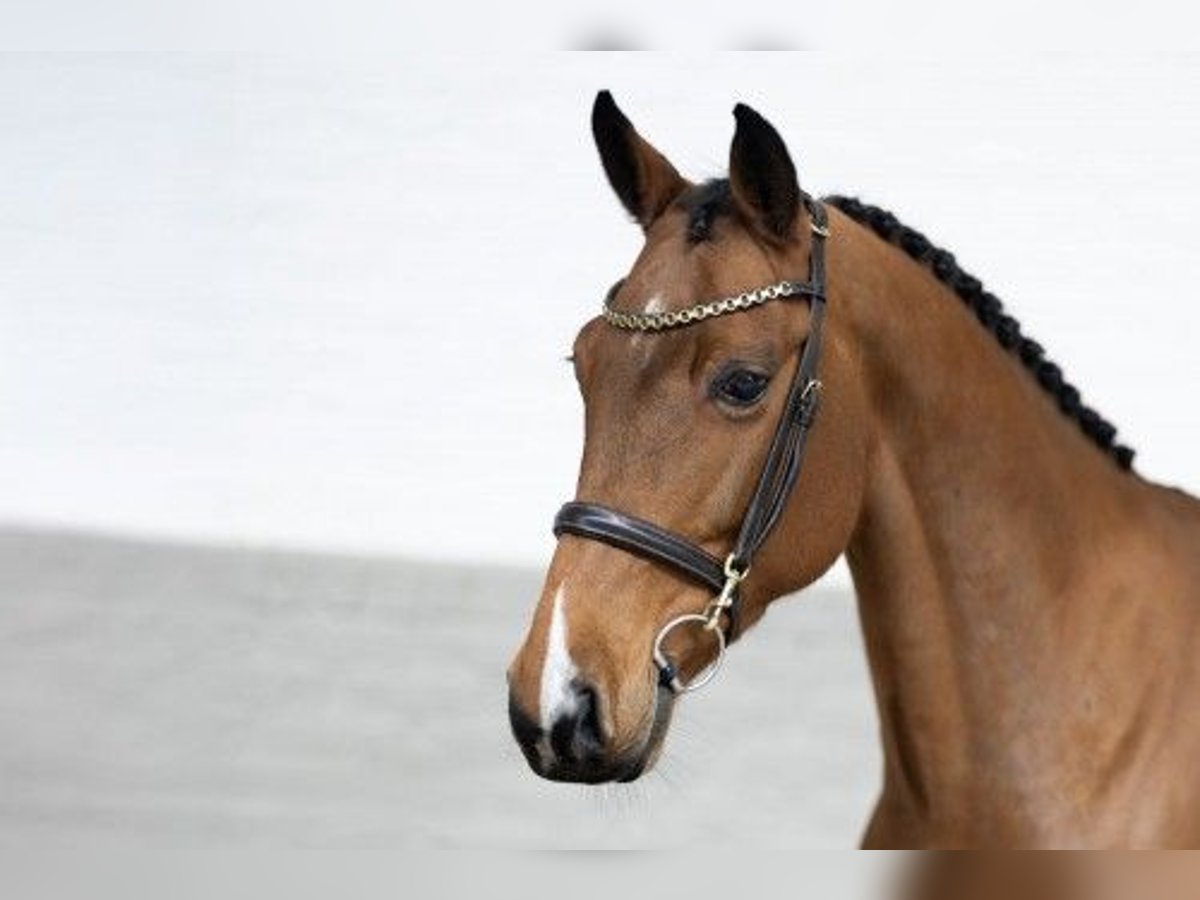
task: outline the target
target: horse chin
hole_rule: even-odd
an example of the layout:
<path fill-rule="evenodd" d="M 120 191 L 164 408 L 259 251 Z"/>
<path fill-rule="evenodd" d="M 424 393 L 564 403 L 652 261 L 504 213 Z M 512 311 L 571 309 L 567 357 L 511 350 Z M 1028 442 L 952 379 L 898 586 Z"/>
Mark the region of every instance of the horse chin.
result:
<path fill-rule="evenodd" d="M 673 712 L 675 695 L 667 686 L 659 683 L 655 696 L 654 714 L 641 751 L 630 763 L 624 772 L 616 780 L 622 783 L 628 783 L 636 780 L 652 768 L 660 757 Z"/>

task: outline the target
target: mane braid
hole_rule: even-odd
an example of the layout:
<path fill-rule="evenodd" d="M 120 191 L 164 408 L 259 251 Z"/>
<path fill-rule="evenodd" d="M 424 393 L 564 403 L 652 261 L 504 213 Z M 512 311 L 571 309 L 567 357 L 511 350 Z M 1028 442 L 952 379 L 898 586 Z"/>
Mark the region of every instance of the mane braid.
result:
<path fill-rule="evenodd" d="M 953 254 L 936 246 L 923 234 L 903 224 L 890 212 L 850 197 L 828 196 L 822 201 L 835 207 L 860 224 L 869 228 L 883 240 L 902 249 L 911 258 L 929 267 L 937 279 L 951 288 L 1006 351 L 1017 356 L 1046 392 L 1053 396 L 1062 412 L 1076 421 L 1083 432 L 1124 470 L 1131 469 L 1134 456 L 1133 449 L 1115 442 L 1117 429 L 1093 409 L 1083 403 L 1079 390 L 1067 382 L 1059 366 L 1047 359 L 1043 346 L 1022 334 L 1019 323 L 1005 312 L 999 299 L 984 289 L 981 281 L 960 269 Z"/>

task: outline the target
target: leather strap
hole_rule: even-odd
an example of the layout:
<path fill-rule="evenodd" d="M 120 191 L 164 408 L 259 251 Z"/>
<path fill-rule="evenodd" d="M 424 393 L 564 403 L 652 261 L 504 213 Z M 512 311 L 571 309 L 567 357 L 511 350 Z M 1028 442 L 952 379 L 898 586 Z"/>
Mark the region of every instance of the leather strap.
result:
<path fill-rule="evenodd" d="M 744 572 L 776 524 L 799 474 L 808 433 L 818 409 L 821 389 L 815 375 L 820 353 L 825 300 L 814 297 L 809 335 L 790 386 L 784 409 L 769 448 L 765 462 L 733 550 L 735 567 Z"/>
<path fill-rule="evenodd" d="M 721 590 L 725 580 L 722 561 L 692 542 L 649 522 L 599 504 L 576 501 L 565 503 L 555 518 L 553 531 L 557 538 L 564 533 L 599 541 L 658 562 L 670 565 L 717 592 Z"/>

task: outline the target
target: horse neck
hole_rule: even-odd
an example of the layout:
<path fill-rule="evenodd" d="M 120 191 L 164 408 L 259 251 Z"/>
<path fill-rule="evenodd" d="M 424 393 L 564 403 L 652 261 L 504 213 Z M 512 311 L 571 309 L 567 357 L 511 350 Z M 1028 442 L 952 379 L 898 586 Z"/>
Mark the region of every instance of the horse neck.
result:
<path fill-rule="evenodd" d="M 1074 671 L 1069 657 L 1088 645 L 1088 620 L 1103 621 L 1102 598 L 1081 610 L 1089 565 L 1127 518 L 1136 481 L 1089 441 L 1013 355 L 1003 349 L 957 298 L 922 266 L 842 216 L 838 217 L 830 259 L 831 315 L 839 315 L 867 382 L 874 421 L 865 494 L 847 555 L 854 579 L 883 728 L 887 785 L 916 814 L 947 815 L 949 809 L 973 803 L 969 785 L 1018 785 L 1027 756 L 1046 751 L 1023 740 L 1037 715 L 1053 715 L 1054 673 Z"/>

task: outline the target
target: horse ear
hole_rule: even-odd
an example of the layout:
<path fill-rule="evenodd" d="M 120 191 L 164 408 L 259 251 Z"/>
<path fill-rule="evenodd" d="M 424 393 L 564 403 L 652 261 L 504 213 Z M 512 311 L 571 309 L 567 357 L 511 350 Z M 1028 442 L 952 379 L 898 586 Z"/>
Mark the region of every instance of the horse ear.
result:
<path fill-rule="evenodd" d="M 689 184 L 665 158 L 639 135 L 618 107 L 608 91 L 599 91 L 592 109 L 592 130 L 606 174 L 622 205 L 646 229 Z"/>
<path fill-rule="evenodd" d="M 792 237 L 801 200 L 801 195 L 796 170 L 782 138 L 774 127 L 758 113 L 743 103 L 734 107 L 736 126 L 730 154 L 730 181 L 733 198 L 739 209 L 771 239 L 785 242 Z"/>

